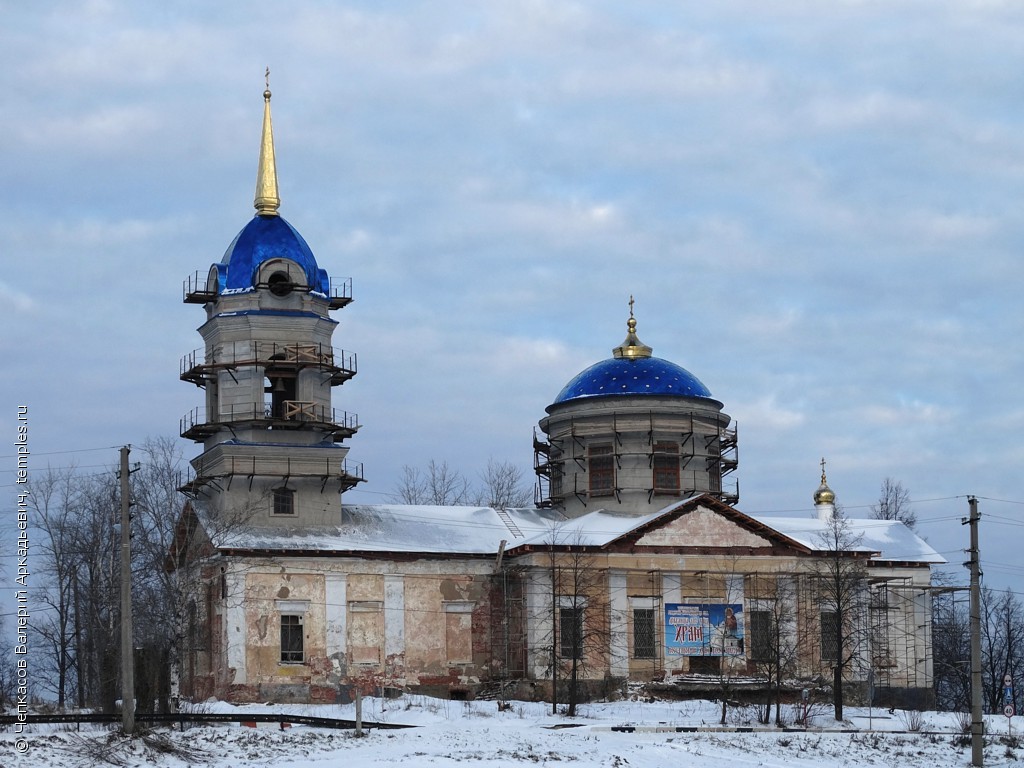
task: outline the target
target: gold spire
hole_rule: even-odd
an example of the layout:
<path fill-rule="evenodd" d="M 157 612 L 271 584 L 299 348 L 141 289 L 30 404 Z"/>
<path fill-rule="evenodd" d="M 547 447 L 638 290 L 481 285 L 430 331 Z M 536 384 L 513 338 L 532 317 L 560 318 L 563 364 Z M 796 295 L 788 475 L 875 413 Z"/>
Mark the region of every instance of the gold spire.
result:
<path fill-rule="evenodd" d="M 625 358 L 629 359 L 650 358 L 653 351 L 651 347 L 643 344 L 636 335 L 636 320 L 633 313 L 634 299 L 631 294 L 629 302 L 630 314 L 627 324 L 627 337 L 620 346 L 613 348 L 613 354 L 615 358 Z"/>
<path fill-rule="evenodd" d="M 270 71 L 268 66 L 265 73 L 266 81 L 266 89 L 263 94 L 265 102 L 261 143 L 254 205 L 258 215 L 269 216 L 277 216 L 280 203 L 277 179 L 270 106 L 271 92 L 269 88 L 269 75 Z"/>
<path fill-rule="evenodd" d="M 820 463 L 822 468 L 821 479 L 821 484 L 815 493 L 813 498 L 816 505 L 823 504 L 834 504 L 835 500 L 835 494 L 829 487 L 827 483 L 825 468 L 826 461 L 823 457 Z"/>

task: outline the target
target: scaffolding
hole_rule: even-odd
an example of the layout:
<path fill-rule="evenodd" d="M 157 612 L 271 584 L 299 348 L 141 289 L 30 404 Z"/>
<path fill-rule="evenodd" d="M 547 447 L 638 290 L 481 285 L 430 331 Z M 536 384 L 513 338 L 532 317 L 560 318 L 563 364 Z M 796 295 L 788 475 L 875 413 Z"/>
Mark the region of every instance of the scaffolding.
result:
<path fill-rule="evenodd" d="M 180 364 L 180 379 L 204 387 L 216 378 L 219 372 L 225 371 L 234 378 L 234 371 L 241 368 L 262 368 L 280 375 L 297 375 L 299 371 L 312 368 L 328 376 L 330 386 L 338 386 L 355 376 L 357 371 L 357 354 L 326 345 L 314 343 L 285 343 L 252 339 L 243 341 L 226 342 L 190 352 L 182 357 Z"/>
<path fill-rule="evenodd" d="M 612 443 L 612 457 L 616 471 L 612 488 L 601 494 L 613 496 L 620 502 L 622 492 L 645 491 L 650 504 L 655 495 L 687 497 L 697 493 L 708 493 L 726 504 L 735 505 L 739 499 L 739 483 L 735 479 L 727 486 L 726 480 L 738 469 L 738 428 L 717 424 L 708 432 L 708 420 L 693 412 L 686 414 L 684 418 L 665 418 L 652 411 L 646 414 L 646 426 L 639 425 L 635 416 L 624 418 L 614 412 L 608 420 L 596 424 L 593 418 L 569 419 L 568 429 L 551 436 L 539 437 L 535 427 L 533 436 L 534 471 L 538 479 L 535 488 L 535 503 L 541 507 L 559 506 L 567 498 L 575 496 L 585 508 L 594 494 L 589 487 L 581 488 L 580 477 L 588 472 L 587 445 L 597 438 Z M 623 485 L 620 471 L 626 458 L 647 459 L 649 483 L 638 485 L 634 479 Z M 638 442 L 624 438 L 642 431 L 646 433 L 641 450 L 624 450 L 622 446 Z M 665 467 L 664 477 L 674 482 L 659 488 L 655 466 L 658 462 Z M 664 456 L 679 456 L 676 463 L 664 462 Z M 577 471 L 566 471 L 570 463 L 576 464 Z M 704 429 L 698 429 L 697 421 L 703 422 Z M 666 447 L 671 442 L 672 451 Z"/>
<path fill-rule="evenodd" d="M 353 436 L 360 428 L 356 414 L 307 401 L 285 400 L 277 413 L 268 404 L 250 403 L 221 405 L 217 412 L 211 413 L 204 407 L 193 408 L 179 420 L 179 434 L 184 438 L 200 442 L 224 429 L 235 430 L 253 428 L 293 431 L 309 427 L 315 429 L 334 442 L 341 442 Z"/>
<path fill-rule="evenodd" d="M 202 455 L 193 461 L 194 470 L 190 471 L 187 481 L 177 489 L 191 499 L 198 499 L 206 496 L 213 491 L 222 492 L 230 490 L 236 478 L 246 481 L 251 492 L 256 478 L 280 478 L 285 485 L 292 478 L 314 479 L 320 481 L 321 493 L 326 492 L 329 484 L 336 482 L 338 492 L 342 493 L 365 481 L 362 463 L 351 463 L 344 459 L 325 459 L 321 472 L 315 469 L 303 470 L 293 470 L 291 459 L 287 460 L 283 472 L 280 460 L 270 458 L 262 459 L 256 456 L 241 457 L 231 456 L 227 467 L 217 472 L 205 470 Z"/>
<path fill-rule="evenodd" d="M 214 266 L 204 277 L 202 271 L 197 271 L 185 279 L 182 286 L 184 303 L 205 305 L 214 302 L 223 295 L 219 274 Z M 330 278 L 329 295 L 318 294 L 305 284 L 291 284 L 293 289 L 321 296 L 327 299 L 330 311 L 340 309 L 352 302 L 352 278 Z M 252 287 L 259 289 L 271 288 L 268 282 L 261 282 Z"/>

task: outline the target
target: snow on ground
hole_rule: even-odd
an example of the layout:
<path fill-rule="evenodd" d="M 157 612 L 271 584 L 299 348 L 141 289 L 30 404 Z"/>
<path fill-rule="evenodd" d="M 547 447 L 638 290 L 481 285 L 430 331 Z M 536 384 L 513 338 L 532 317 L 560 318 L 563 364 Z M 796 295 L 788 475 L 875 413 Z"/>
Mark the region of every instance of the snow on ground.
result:
<path fill-rule="evenodd" d="M 811 729 L 802 733 L 760 729 L 751 709 L 730 709 L 727 727 L 757 727 L 752 733 L 719 730 L 720 706 L 710 701 L 658 702 L 633 701 L 582 705 L 576 718 L 550 714 L 550 705 L 512 701 L 510 710 L 499 712 L 495 702 L 458 702 L 407 695 L 396 700 L 364 699 L 363 720 L 419 726 L 400 730 L 372 730 L 360 739 L 351 732 L 296 726 L 284 730 L 269 724 L 253 729 L 235 724 L 195 726 L 183 732 L 154 728 L 144 739 L 125 740 L 112 730 L 96 727 L 34 726 L 25 754 L 15 752 L 15 733 L 0 733 L 0 767 L 82 768 L 106 765 L 181 768 L 186 766 L 304 768 L 383 766 L 418 768 L 422 766 L 479 766 L 490 768 L 525 765 L 573 768 L 659 768 L 727 764 L 732 768 L 806 768 L 880 766 L 921 767 L 970 766 L 970 742 L 959 735 L 959 719 L 951 713 L 923 713 L 920 732 L 906 732 L 916 713 L 848 708 L 846 723 L 836 723 L 820 705 L 813 714 Z M 1014 736 L 1024 727 L 1017 718 L 1010 734 L 1006 717 L 992 716 L 986 720 L 985 766 L 1017 766 L 1024 760 L 1024 742 Z M 234 706 L 213 701 L 200 707 L 201 711 L 230 713 L 277 712 L 354 719 L 354 706 L 273 705 Z M 680 725 L 714 728 L 694 733 L 675 732 Z M 633 726 L 635 732 L 615 732 L 612 727 Z"/>

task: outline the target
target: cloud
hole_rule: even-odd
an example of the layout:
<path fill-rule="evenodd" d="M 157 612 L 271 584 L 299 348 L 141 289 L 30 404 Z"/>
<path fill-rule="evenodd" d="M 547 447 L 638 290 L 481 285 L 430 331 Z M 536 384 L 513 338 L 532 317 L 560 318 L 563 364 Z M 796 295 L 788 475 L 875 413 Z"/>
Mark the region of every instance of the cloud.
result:
<path fill-rule="evenodd" d="M 1 286 L 16 330 L 37 339 L 19 363 L 33 374 L 38 444 L 117 444 L 175 431 L 180 408 L 121 409 L 113 420 L 83 408 L 70 415 L 52 378 L 52 349 L 60 344 L 75 367 L 76 402 L 109 403 L 109 353 L 115 341 L 125 392 L 145 392 L 146 402 L 196 404 L 201 394 L 177 380 L 179 355 L 200 344 L 201 309 L 180 304 L 181 278 L 214 262 L 250 216 L 266 64 L 270 65 L 283 211 L 333 277 L 352 276 L 357 300 L 340 314 L 334 345 L 359 353 L 360 376 L 335 393 L 336 405 L 359 412 L 365 426 L 351 442 L 353 458 L 366 462 L 369 492 L 388 487 L 398 466 L 433 457 L 470 464 L 487 453 L 531 463 L 530 432 L 564 382 L 622 341 L 632 293 L 644 342 L 701 377 L 741 425 L 743 502 L 755 508 L 809 506 L 823 452 L 844 503 L 871 502 L 884 475 L 898 476 L 917 493 L 975 492 L 1024 499 L 1015 464 L 1023 319 L 1020 306 L 1024 157 L 1018 77 L 1024 58 L 1017 34 L 1023 11 L 1013 3 L 939 3 L 926 15 L 912 2 L 637 4 L 510 0 L 473 6 L 444 0 L 422 6 L 296 1 L 287 8 L 187 2 L 162 6 L 109 0 L 51 10 L 38 3 L 13 4 L 0 36 L 0 52 L 10 73 L 0 127 L 8 138 L 6 206 L 0 241 L 25 267 Z M 18 402 L 25 388 L 6 381 L 3 400 Z"/>
<path fill-rule="evenodd" d="M 36 302 L 27 294 L 14 288 L 4 281 L 0 281 L 0 302 L 12 308 L 18 312 L 29 312 L 36 309 Z"/>

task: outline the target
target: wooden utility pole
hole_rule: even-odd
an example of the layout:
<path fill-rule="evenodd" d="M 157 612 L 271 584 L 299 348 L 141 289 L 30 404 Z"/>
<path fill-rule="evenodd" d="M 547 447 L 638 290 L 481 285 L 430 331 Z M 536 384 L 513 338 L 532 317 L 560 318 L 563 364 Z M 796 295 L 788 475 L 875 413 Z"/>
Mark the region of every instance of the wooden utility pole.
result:
<path fill-rule="evenodd" d="M 121 533 L 121 550 L 120 554 L 121 584 L 120 598 L 121 606 L 121 638 L 122 718 L 123 730 L 126 735 L 133 735 L 135 730 L 134 654 L 131 590 L 130 510 L 131 506 L 129 458 L 130 446 L 125 446 L 120 449 Z"/>
<path fill-rule="evenodd" d="M 361 689 L 358 683 L 355 687 L 355 715 L 356 719 L 355 734 L 356 737 L 363 737 L 362 720 L 362 696 Z"/>
<path fill-rule="evenodd" d="M 971 725 L 972 765 L 980 768 L 983 764 L 983 744 L 984 728 L 982 698 L 981 616 L 980 565 L 979 538 L 978 531 L 980 516 L 976 497 L 968 497 L 970 512 L 970 516 L 964 523 L 970 525 L 970 559 L 968 565 L 970 569 L 970 637 L 971 661 Z"/>

